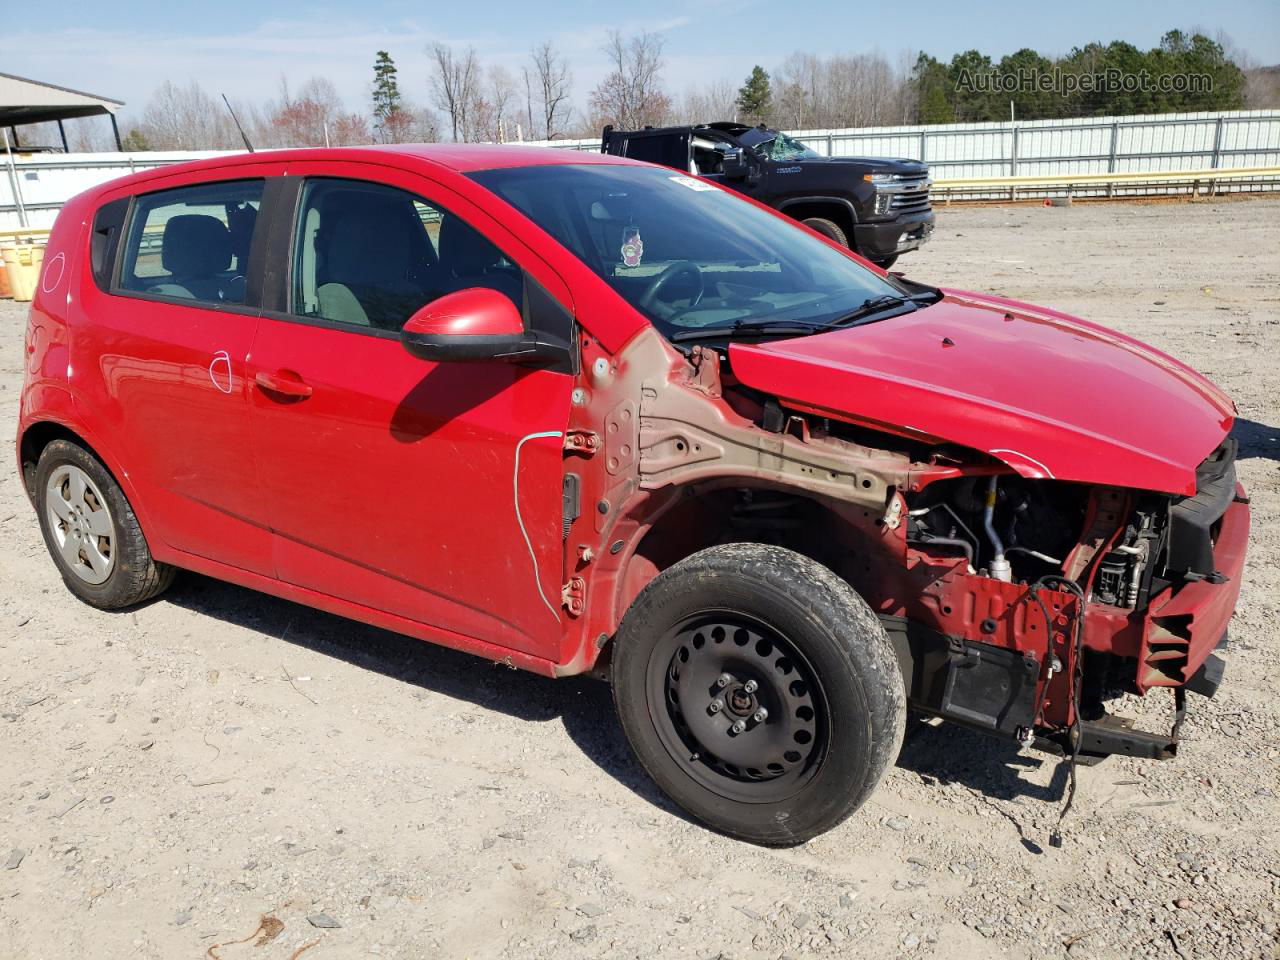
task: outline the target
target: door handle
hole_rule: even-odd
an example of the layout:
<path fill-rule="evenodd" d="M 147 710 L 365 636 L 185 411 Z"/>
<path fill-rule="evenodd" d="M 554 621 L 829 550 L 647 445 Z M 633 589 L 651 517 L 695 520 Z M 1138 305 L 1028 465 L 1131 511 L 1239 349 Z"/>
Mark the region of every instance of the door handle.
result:
<path fill-rule="evenodd" d="M 259 372 L 255 374 L 255 382 L 258 387 L 268 392 L 291 398 L 301 399 L 310 397 L 313 391 L 311 386 L 304 381 L 294 372 L 285 370 L 280 370 L 273 373 Z"/>

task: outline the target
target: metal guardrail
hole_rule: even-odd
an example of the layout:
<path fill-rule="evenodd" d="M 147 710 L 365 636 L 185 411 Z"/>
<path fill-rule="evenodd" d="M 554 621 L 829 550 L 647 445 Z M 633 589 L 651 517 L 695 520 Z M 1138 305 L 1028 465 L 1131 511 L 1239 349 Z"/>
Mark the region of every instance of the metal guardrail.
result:
<path fill-rule="evenodd" d="M 1071 174 L 989 178 L 941 178 L 934 181 L 931 196 L 932 203 L 950 204 L 953 200 L 991 200 L 1009 202 L 1041 196 L 1089 197 L 1121 199 L 1130 197 L 1172 195 L 1209 196 L 1240 192 L 1267 192 L 1280 190 L 1280 166 L 1264 167 L 1208 169 L 1185 171 L 1163 171 L 1128 173 Z"/>

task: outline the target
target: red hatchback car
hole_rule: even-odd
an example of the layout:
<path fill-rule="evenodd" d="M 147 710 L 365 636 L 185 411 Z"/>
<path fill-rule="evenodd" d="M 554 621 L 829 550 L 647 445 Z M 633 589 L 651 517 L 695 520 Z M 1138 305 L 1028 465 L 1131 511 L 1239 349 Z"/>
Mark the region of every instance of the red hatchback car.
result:
<path fill-rule="evenodd" d="M 597 672 L 611 679 L 623 727 L 642 765 L 679 805 L 713 827 L 759 844 L 792 845 L 833 827 L 866 800 L 898 750 L 908 707 L 1068 755 L 1172 756 L 1178 732 L 1137 732 L 1105 712 L 1114 692 L 1171 687 L 1179 720 L 1188 689 L 1211 696 L 1222 676 L 1217 657 L 1239 590 L 1250 514 L 1234 473 L 1233 403 L 1193 370 L 1130 338 L 1045 308 L 932 287 L 887 274 L 784 217 L 702 180 L 626 159 L 532 148 L 406 146 L 243 155 L 150 171 L 98 187 L 69 201 L 54 226 L 28 330 L 17 456 L 49 550 L 72 593 L 97 607 L 118 608 L 150 599 L 186 568 L 550 676 Z"/>

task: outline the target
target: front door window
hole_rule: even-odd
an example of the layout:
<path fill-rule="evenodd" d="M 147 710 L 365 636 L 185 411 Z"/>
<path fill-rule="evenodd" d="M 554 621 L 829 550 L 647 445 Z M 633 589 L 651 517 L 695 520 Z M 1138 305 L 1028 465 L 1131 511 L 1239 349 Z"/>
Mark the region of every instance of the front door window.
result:
<path fill-rule="evenodd" d="M 298 315 L 378 331 L 397 332 L 416 311 L 440 296 L 471 287 L 486 287 L 505 294 L 523 311 L 524 275 L 495 245 L 458 217 L 403 190 L 376 184 L 336 179 L 312 179 L 306 184 L 297 225 L 292 312 Z"/>

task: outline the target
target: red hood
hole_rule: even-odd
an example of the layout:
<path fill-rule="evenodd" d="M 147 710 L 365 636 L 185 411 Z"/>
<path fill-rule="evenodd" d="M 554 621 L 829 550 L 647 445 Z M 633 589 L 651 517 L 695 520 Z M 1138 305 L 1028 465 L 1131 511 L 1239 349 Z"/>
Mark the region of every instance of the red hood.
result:
<path fill-rule="evenodd" d="M 1235 407 L 1223 392 L 1189 367 L 1127 336 L 1070 316 L 1008 300 L 948 290 L 942 301 L 913 313 L 864 326 L 813 336 L 756 344 L 735 343 L 729 348 L 733 372 L 741 382 L 798 406 L 905 434 L 964 445 L 993 455 L 1022 475 L 1185 494 L 1195 493 L 1195 468 L 1215 449 L 1231 426 Z"/>

